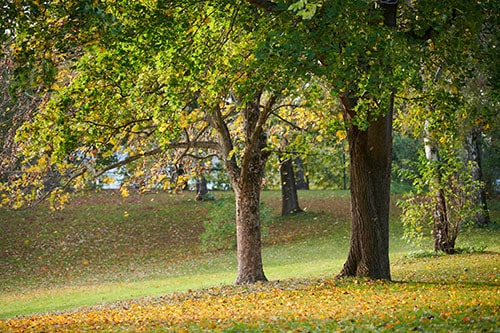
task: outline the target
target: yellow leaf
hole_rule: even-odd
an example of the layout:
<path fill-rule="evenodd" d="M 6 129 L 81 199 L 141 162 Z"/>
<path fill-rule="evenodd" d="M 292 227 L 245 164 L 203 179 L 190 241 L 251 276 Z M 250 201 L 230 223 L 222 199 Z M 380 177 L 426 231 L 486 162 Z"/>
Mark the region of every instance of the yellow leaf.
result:
<path fill-rule="evenodd" d="M 126 198 L 127 197 L 129 196 L 129 192 L 128 188 L 124 187 L 121 187 L 120 190 L 122 197 Z"/>
<path fill-rule="evenodd" d="M 429 41 L 429 49 L 430 51 L 434 51 L 434 45 L 432 41 Z"/>
<path fill-rule="evenodd" d="M 346 132 L 344 131 L 337 131 L 336 133 L 336 137 L 340 140 L 342 140 L 346 138 Z"/>

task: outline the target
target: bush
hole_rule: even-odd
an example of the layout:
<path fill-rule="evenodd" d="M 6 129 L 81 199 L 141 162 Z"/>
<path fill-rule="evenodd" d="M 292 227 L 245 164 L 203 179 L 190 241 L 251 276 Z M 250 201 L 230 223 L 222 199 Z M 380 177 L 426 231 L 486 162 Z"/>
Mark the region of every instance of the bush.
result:
<path fill-rule="evenodd" d="M 470 166 L 466 164 L 457 157 L 450 154 L 439 161 L 428 161 L 424 158 L 420 160 L 419 174 L 414 176 L 414 192 L 406 193 L 398 203 L 403 212 L 401 218 L 404 228 L 404 239 L 420 247 L 427 235 L 432 235 L 435 242 L 435 251 L 443 250 L 448 253 L 455 253 L 455 242 L 460 231 L 473 225 L 474 217 L 479 208 L 473 199 L 474 188 L 480 187 L 480 183 L 473 181 Z"/>

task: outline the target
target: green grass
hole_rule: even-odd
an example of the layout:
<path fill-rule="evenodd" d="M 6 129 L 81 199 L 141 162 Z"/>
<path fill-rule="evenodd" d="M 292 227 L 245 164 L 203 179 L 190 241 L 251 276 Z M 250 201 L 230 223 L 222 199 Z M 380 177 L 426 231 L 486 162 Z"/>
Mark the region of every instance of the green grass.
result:
<path fill-rule="evenodd" d="M 123 198 L 113 192 L 87 194 L 77 198 L 63 211 L 52 212 L 44 207 L 15 212 L 0 210 L 0 224 L 3 232 L 0 236 L 0 318 L 61 310 L 189 290 L 232 284 L 236 276 L 235 250 L 208 253 L 200 251 L 198 238 L 202 230 L 202 220 L 210 207 L 210 203 L 194 201 L 192 192 L 174 196 L 166 194 L 150 194 Z M 348 191 L 299 191 L 301 206 L 306 212 L 285 218 L 275 217 L 264 240 L 263 258 L 266 275 L 271 281 L 293 281 L 298 278 L 315 281 L 319 278 L 330 279 L 340 270 L 348 252 L 350 207 Z M 442 257 L 409 258 L 405 255 L 415 249 L 401 240 L 402 230 L 398 218 L 398 208 L 391 206 L 391 255 L 393 279 L 409 285 L 417 283 L 423 288 L 429 284 L 483 286 L 487 289 L 497 287 L 500 245 L 497 239 L 500 232 L 499 228 L 475 229 L 461 234 L 458 243 L 459 247 L 487 246 L 486 252 Z M 261 200 L 278 214 L 280 210 L 280 192 L 264 191 Z M 216 193 L 216 197 L 230 196 L 230 193 Z M 397 285 L 387 292 L 398 294 Z M 239 323 L 247 328 L 248 323 Z"/>

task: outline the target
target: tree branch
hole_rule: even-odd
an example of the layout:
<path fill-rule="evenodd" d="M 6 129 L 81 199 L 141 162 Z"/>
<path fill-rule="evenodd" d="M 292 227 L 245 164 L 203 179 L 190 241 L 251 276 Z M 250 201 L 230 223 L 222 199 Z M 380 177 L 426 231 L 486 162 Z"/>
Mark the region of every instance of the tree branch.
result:
<path fill-rule="evenodd" d="M 116 126 L 110 126 L 112 125 L 98 123 L 90 120 L 85 120 L 82 122 L 90 124 L 95 126 L 102 127 L 114 130 L 117 130 L 125 128 L 137 123 L 151 121 L 152 119 L 153 118 L 149 117 L 148 118 L 132 120 L 126 123 L 115 127 Z"/>
<path fill-rule="evenodd" d="M 149 151 L 131 156 L 129 156 L 126 158 L 118 162 L 112 164 L 105 167 L 94 176 L 94 178 L 97 178 L 101 176 L 106 172 L 111 170 L 128 164 L 141 158 L 158 154 L 164 149 L 161 148 L 156 148 Z"/>
<path fill-rule="evenodd" d="M 218 155 L 216 154 L 210 154 L 202 156 L 198 155 L 190 154 L 185 154 L 185 156 L 195 159 L 200 160 L 204 160 L 209 158 L 218 157 Z"/>
<path fill-rule="evenodd" d="M 214 123 L 212 124 L 216 129 L 219 134 L 220 139 L 221 143 L 221 152 L 225 160 L 229 154 L 233 149 L 233 144 L 231 139 L 231 135 L 227 126 L 224 120 L 224 117 L 219 106 L 216 106 L 214 111 L 212 115 L 208 115 L 210 116 L 210 122 Z"/>
<path fill-rule="evenodd" d="M 293 128 L 300 131 L 304 131 L 305 129 L 289 121 L 282 117 L 274 111 L 273 111 L 270 113 L 278 118 L 278 119 L 287 124 Z"/>
<path fill-rule="evenodd" d="M 138 154 L 129 156 L 122 160 L 118 162 L 109 165 L 105 167 L 96 174 L 93 178 L 97 178 L 101 176 L 106 172 L 111 170 L 128 164 L 142 158 L 155 155 L 161 153 L 164 149 L 160 147 Z M 203 148 L 216 150 L 220 147 L 216 142 L 208 141 L 202 141 L 198 142 L 184 142 L 172 143 L 168 145 L 167 149 L 173 149 L 184 148 L 188 149 L 193 148 Z M 76 175 L 77 176 L 72 176 L 70 180 L 72 180 L 81 175 L 86 171 L 83 171 Z"/>

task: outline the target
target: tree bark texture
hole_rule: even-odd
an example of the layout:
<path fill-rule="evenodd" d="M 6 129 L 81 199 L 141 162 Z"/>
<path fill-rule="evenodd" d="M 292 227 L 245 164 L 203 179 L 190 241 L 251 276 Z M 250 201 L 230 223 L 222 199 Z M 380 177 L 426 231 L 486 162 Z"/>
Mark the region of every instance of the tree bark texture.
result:
<path fill-rule="evenodd" d="M 369 277 L 376 279 L 391 279 L 389 257 L 389 222 L 391 161 L 392 151 L 392 107 L 386 116 L 379 116 L 377 120 L 371 122 L 367 130 L 362 130 L 352 124 L 349 125 L 348 134 L 350 161 L 351 185 L 351 201 L 352 219 L 349 255 L 338 277 L 353 276 Z M 352 104 L 344 99 L 342 103 L 345 117 L 349 118 Z"/>
<path fill-rule="evenodd" d="M 475 220 L 476 225 L 483 226 L 489 224 L 490 218 L 487 204 L 485 187 L 483 183 L 481 156 L 480 137 L 480 131 L 474 128 L 467 136 L 466 141 L 466 146 L 468 158 L 468 161 L 472 163 L 472 178 L 478 185 L 474 188 L 473 199 L 479 208 L 476 213 Z"/>
<path fill-rule="evenodd" d="M 285 216 L 293 213 L 302 211 L 300 208 L 298 200 L 297 190 L 293 165 L 293 161 L 290 157 L 280 162 L 281 191 L 282 189 L 282 209 L 281 216 Z"/>
<path fill-rule="evenodd" d="M 238 270 L 236 284 L 253 283 L 259 281 L 267 281 L 263 268 L 261 249 L 261 231 L 260 208 L 260 181 L 263 177 L 257 173 L 253 174 L 253 181 L 249 180 L 235 187 L 236 207 L 237 243 L 237 252 Z"/>
<path fill-rule="evenodd" d="M 434 243 L 434 248 L 435 252 L 442 251 L 448 254 L 452 254 L 455 253 L 455 241 L 458 234 L 452 230 L 451 225 L 449 219 L 448 209 L 443 189 L 436 189 L 435 200 L 435 208 L 433 213 L 434 223 L 433 229 Z"/>

